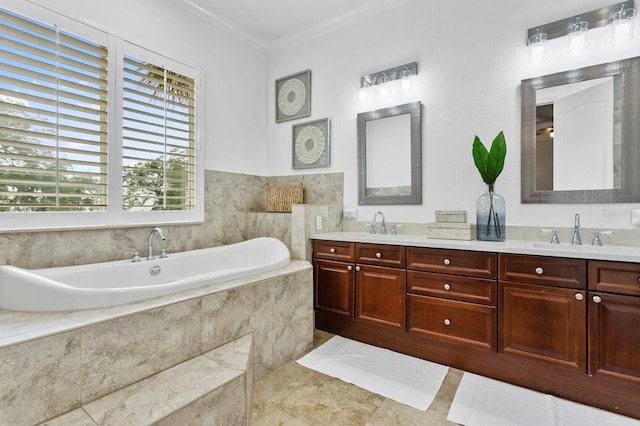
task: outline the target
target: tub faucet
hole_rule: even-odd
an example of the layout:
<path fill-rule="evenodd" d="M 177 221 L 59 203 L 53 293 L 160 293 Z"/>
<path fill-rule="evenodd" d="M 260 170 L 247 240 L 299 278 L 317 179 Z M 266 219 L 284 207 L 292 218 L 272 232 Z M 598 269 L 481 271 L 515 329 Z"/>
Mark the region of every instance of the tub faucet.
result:
<path fill-rule="evenodd" d="M 148 239 L 148 249 L 147 260 L 152 260 L 154 259 L 153 252 L 153 237 L 156 232 L 164 242 L 166 239 L 163 232 L 159 227 L 154 227 L 150 232 Z"/>
<path fill-rule="evenodd" d="M 379 214 L 382 218 L 381 231 L 379 232 L 383 235 L 386 235 L 387 233 L 386 227 L 385 218 L 382 212 L 380 211 L 379 211 L 374 214 L 373 222 L 375 222 Z"/>
<path fill-rule="evenodd" d="M 572 245 L 582 245 L 581 239 L 579 231 L 580 227 L 580 216 L 578 213 L 575 214 L 574 231 L 572 242 Z"/>

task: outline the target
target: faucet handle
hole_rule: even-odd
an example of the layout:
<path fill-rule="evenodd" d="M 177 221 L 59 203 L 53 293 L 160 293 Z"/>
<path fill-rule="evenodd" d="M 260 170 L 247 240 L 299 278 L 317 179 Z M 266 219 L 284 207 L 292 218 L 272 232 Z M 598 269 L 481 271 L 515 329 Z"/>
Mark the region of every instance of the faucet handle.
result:
<path fill-rule="evenodd" d="M 550 242 L 552 244 L 560 244 L 560 242 L 558 236 L 558 232 L 560 232 L 556 229 L 542 229 L 541 232 L 547 232 L 552 233 L 552 236 Z"/>
<path fill-rule="evenodd" d="M 611 231 L 600 231 L 596 230 L 598 231 L 593 232 L 594 236 L 592 243 L 593 246 L 602 246 L 602 243 L 600 239 L 600 235 L 611 235 L 615 232 Z"/>
<path fill-rule="evenodd" d="M 392 227 L 391 235 L 398 235 L 398 229 L 403 227 L 403 225 L 401 224 L 393 224 Z"/>
<path fill-rule="evenodd" d="M 124 252 L 125 255 L 132 255 L 131 263 L 136 263 L 141 262 L 141 259 L 139 255 L 139 252 L 135 251 L 133 252 Z"/>
<path fill-rule="evenodd" d="M 365 223 L 365 225 L 369 227 L 369 233 L 371 234 L 375 234 L 375 223 Z"/>
<path fill-rule="evenodd" d="M 160 254 L 159 258 L 163 259 L 168 257 L 167 251 L 171 249 L 170 247 L 166 248 L 162 248 Z"/>

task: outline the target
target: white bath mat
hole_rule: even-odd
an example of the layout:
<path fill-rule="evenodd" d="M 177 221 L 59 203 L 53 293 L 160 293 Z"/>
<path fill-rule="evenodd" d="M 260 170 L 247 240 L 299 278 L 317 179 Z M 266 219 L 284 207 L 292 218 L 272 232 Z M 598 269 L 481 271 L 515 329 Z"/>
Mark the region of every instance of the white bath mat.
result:
<path fill-rule="evenodd" d="M 394 400 L 420 410 L 424 411 L 429 407 L 438 391 L 448 371 L 448 367 L 337 336 L 334 337 L 296 362 L 301 365 Z"/>
<path fill-rule="evenodd" d="M 464 373 L 450 408 L 447 420 L 467 426 L 539 426 L 546 425 L 569 426 L 602 426 L 606 425 L 625 426 L 640 426 L 640 421 L 602 410 L 552 396 L 469 373 Z"/>

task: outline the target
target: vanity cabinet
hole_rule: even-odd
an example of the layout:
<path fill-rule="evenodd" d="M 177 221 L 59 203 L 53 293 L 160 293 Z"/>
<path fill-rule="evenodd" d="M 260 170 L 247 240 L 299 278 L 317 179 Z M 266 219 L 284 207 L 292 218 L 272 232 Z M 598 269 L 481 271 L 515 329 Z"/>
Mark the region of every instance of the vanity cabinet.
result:
<path fill-rule="evenodd" d="M 611 379 L 620 379 L 626 382 L 640 384 L 640 264 L 615 262 L 590 261 L 589 269 L 589 375 Z"/>
<path fill-rule="evenodd" d="M 406 280 L 405 261 L 405 247 L 363 243 L 348 243 L 328 241 L 314 241 L 315 310 L 379 326 L 405 330 L 405 284 Z"/>
<path fill-rule="evenodd" d="M 496 351 L 496 254 L 492 253 L 408 247 L 407 252 L 407 303 L 408 333 L 416 335 L 431 338 L 439 341 L 476 348 L 481 350 Z"/>
<path fill-rule="evenodd" d="M 534 256 L 501 254 L 499 264 L 499 280 L 498 351 L 505 356 L 516 357 L 542 362 L 558 367 L 587 373 L 587 313 L 586 268 L 588 263 L 584 260 Z"/>

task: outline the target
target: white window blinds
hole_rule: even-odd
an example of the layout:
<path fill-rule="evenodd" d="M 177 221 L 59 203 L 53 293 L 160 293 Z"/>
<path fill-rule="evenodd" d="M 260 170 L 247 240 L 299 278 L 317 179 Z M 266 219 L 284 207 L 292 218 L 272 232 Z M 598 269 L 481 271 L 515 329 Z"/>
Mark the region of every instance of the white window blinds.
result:
<path fill-rule="evenodd" d="M 101 45 L 4 10 L 0 10 L 0 211 L 26 212 L 35 211 L 100 211 L 106 209 L 107 197 L 107 48 Z"/>
<path fill-rule="evenodd" d="M 125 55 L 123 65 L 123 210 L 130 211 L 173 210 L 194 210 L 195 203 L 195 80 L 165 67 Z"/>

